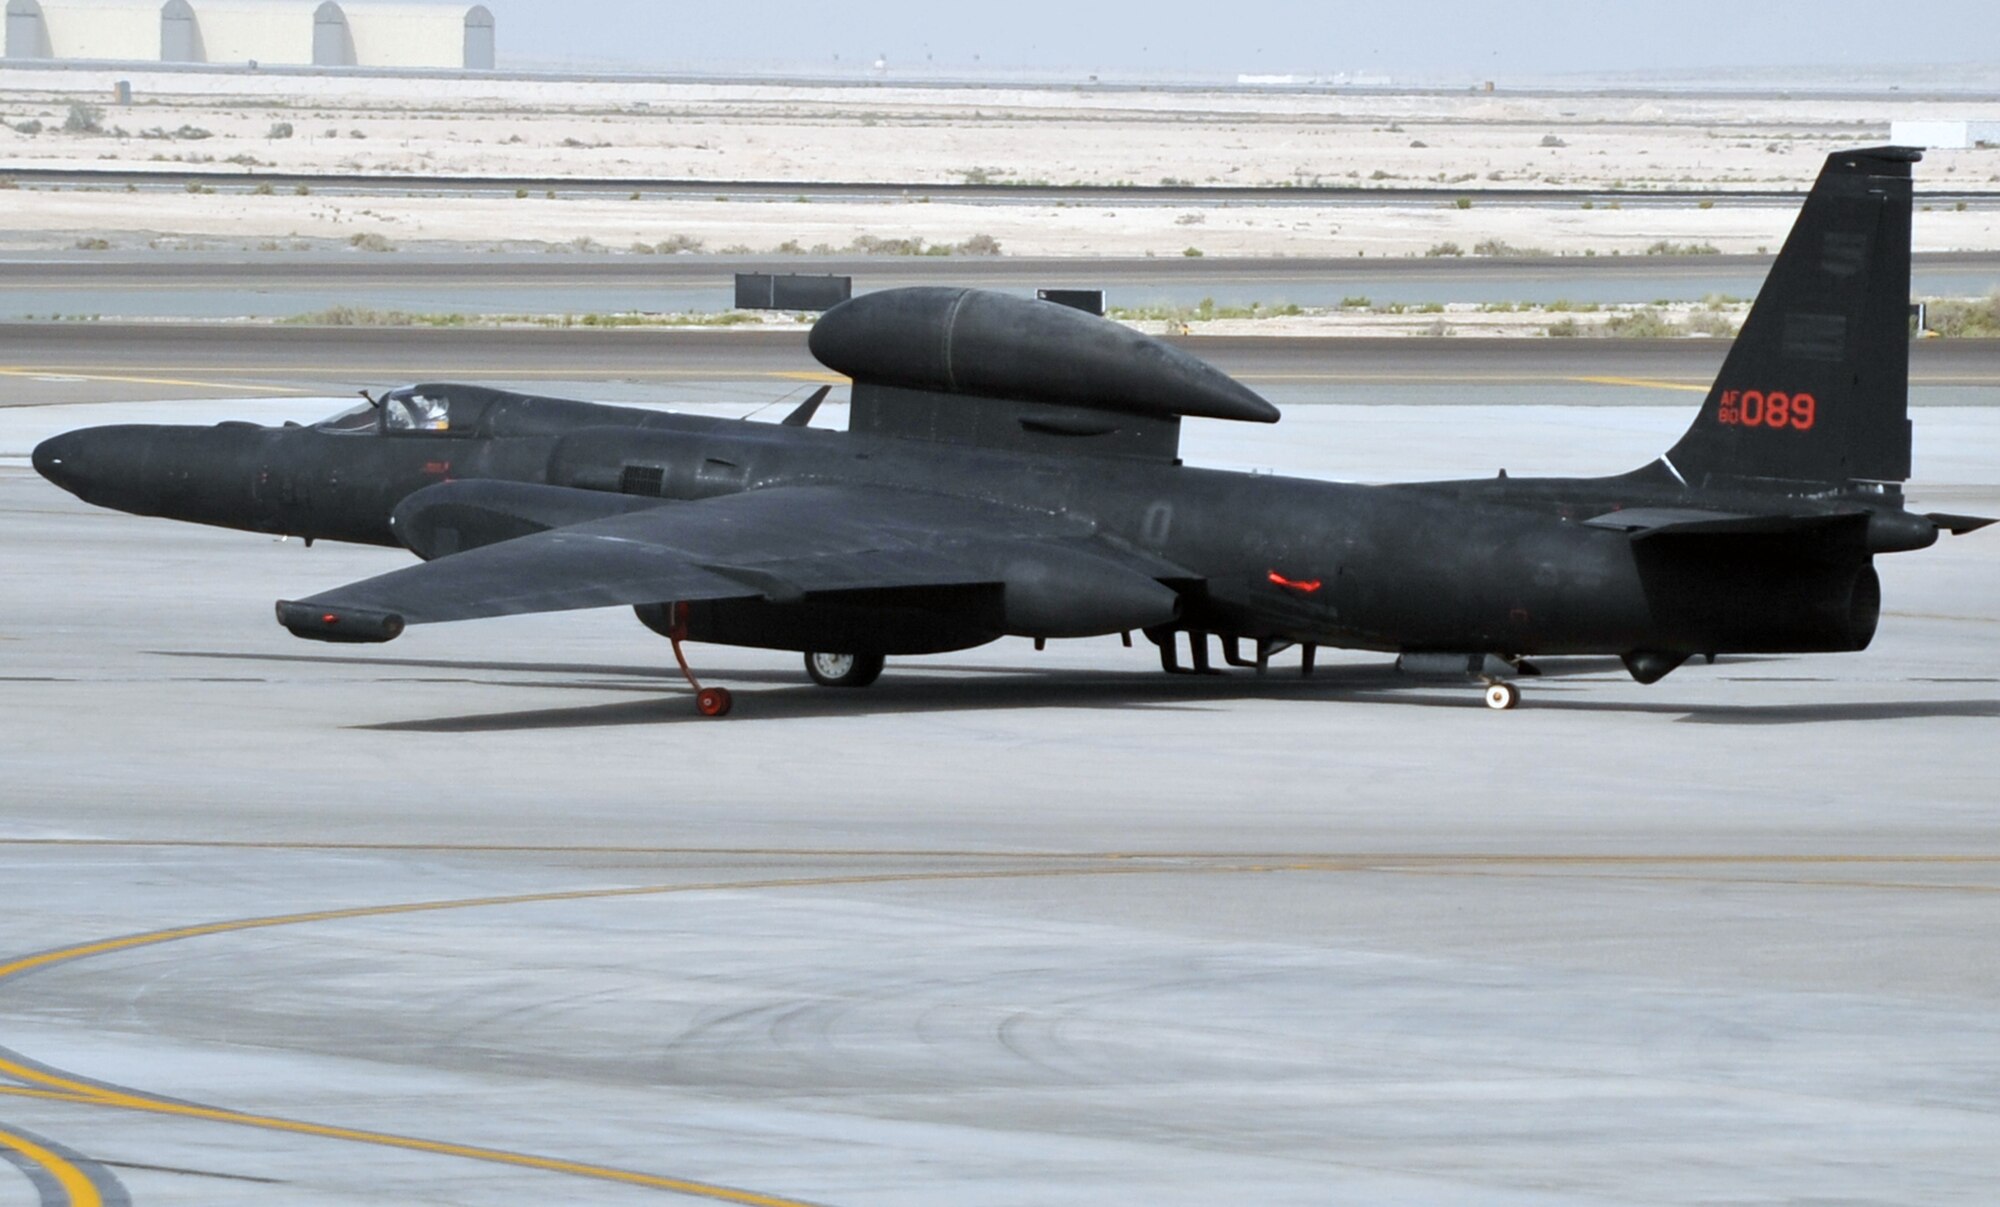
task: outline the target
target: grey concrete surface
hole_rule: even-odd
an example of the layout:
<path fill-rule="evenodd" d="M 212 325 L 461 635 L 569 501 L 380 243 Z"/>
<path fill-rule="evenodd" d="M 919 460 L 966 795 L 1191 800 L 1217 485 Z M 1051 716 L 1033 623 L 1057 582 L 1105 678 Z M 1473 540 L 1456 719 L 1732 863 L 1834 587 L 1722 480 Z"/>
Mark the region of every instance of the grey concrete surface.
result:
<path fill-rule="evenodd" d="M 774 257 L 399 253 L 386 256 L 349 251 L 245 255 L 194 252 L 18 254 L 0 258 L 0 320 L 90 315 L 100 319 L 292 318 L 342 305 L 422 313 L 505 314 L 719 311 L 733 306 L 733 274 L 739 271 L 825 273 L 852 276 L 856 292 L 923 283 L 971 285 L 1030 295 L 1038 286 L 1103 288 L 1114 307 L 1194 306 L 1207 297 L 1224 306 L 1336 306 L 1357 295 L 1379 303 L 1641 303 L 1755 296 L 1770 268 L 1769 256 L 1319 259 L 1305 258 Z M 1916 256 L 1911 291 L 1917 297 L 1983 297 L 2000 288 L 2000 254 L 1939 253 Z"/>
<path fill-rule="evenodd" d="M 420 195 L 454 197 L 506 196 L 523 187 L 572 195 L 640 193 L 655 198 L 692 197 L 790 201 L 802 197 L 817 202 L 904 200 L 916 197 L 989 205 L 1114 204 L 1131 207 L 1242 204 L 1376 207 L 1398 203 L 1448 204 L 1467 194 L 1486 204 L 1573 207 L 1586 200 L 1635 207 L 1680 207 L 1708 200 L 1738 205 L 1794 206 L 1805 196 L 1803 188 L 1709 188 L 1657 189 L 1542 187 L 1332 185 L 1320 184 L 1212 185 L 1077 184 L 1019 184 L 932 180 L 874 181 L 652 177 L 632 175 L 574 176 L 254 171 L 168 165 L 79 167 L 27 165 L 10 171 L 10 179 L 38 188 L 131 188 L 135 191 L 180 191 L 191 181 L 248 193 L 261 184 L 288 189 L 305 184 L 316 194 L 346 196 Z M 1927 188 L 1925 201 L 1981 203 L 1993 200 L 1994 190 L 1970 180 L 1957 188 Z"/>
<path fill-rule="evenodd" d="M 194 400 L 291 394 L 348 396 L 416 381 L 457 380 L 544 393 L 615 400 L 774 401 L 843 380 L 812 359 L 804 330 L 660 329 L 471 329 L 245 326 L 222 324 L 0 323 L 0 408 L 141 399 Z M 1284 405 L 1335 404 L 1494 405 L 1498 404 L 1647 405 L 1689 400 L 1707 387 L 1728 352 L 1729 341 L 1702 339 L 1541 339 L 1194 336 L 1174 341 Z M 2000 396 L 2000 340 L 1928 340 L 1912 345 L 1912 400 L 1921 405 L 1989 405 Z"/>
<path fill-rule="evenodd" d="M 330 399 L 15 408 L 0 412 L 0 1104 L 0 1124 L 57 1140 L 143 1204 L 637 1202 L 703 1193 L 762 1203 L 1989 1203 L 2000 1172 L 2000 547 L 1990 532 L 1885 560 L 1883 629 L 1862 655 L 1728 659 L 1640 688 L 1606 659 L 1553 664 L 1514 714 L 1489 714 L 1467 687 L 1401 681 L 1377 655 L 1334 656 L 1320 677 L 1169 679 L 1111 639 L 900 660 L 866 693 L 811 688 L 791 656 L 699 647 L 696 665 L 739 696 L 732 719 L 698 720 L 661 642 L 616 612 L 518 618 L 420 630 L 388 647 L 342 650 L 296 642 L 271 622 L 268 602 L 400 564 L 398 555 L 179 526 L 89 510 L 25 470 L 32 440 L 83 421 L 311 416 Z M 1687 419 L 1675 407 L 1301 407 L 1277 429 L 1190 423 L 1190 461 L 1377 481 L 1458 472 L 1614 472 L 1654 455 Z M 1939 509 L 2000 512 L 2000 417 L 1988 408 L 1920 408 L 1915 498 Z M 101 940 L 196 924 L 433 901 L 460 908 L 298 920 L 103 948 Z M 26 1182 L 0 1167 L 0 1194 L 31 1202 Z"/>

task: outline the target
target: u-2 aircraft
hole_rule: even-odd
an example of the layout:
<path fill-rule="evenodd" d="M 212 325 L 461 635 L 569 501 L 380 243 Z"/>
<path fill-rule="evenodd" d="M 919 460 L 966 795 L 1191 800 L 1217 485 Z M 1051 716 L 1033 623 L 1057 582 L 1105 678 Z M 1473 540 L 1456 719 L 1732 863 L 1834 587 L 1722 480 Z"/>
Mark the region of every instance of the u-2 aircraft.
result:
<path fill-rule="evenodd" d="M 808 337 L 814 357 L 853 380 L 848 431 L 807 426 L 824 390 L 777 425 L 535 397 L 464 385 L 421 385 L 394 391 L 316 426 L 110 426 L 57 435 L 32 454 L 40 473 L 94 505 L 233 528 L 409 548 L 423 563 L 275 606 L 279 622 L 299 637 L 336 642 L 389 642 L 414 624 L 623 605 L 672 643 L 704 716 L 729 712 L 729 691 L 697 682 L 681 646 L 688 641 L 803 651 L 814 681 L 853 689 L 875 681 L 887 656 L 941 653 L 1016 635 L 1041 640 L 1145 632 L 1168 670 L 1207 670 L 1211 638 L 1234 664 L 1258 667 L 1296 646 L 1308 674 L 1318 646 L 1385 651 L 1482 679 L 1491 708 L 1514 708 L 1531 656 L 1619 655 L 1635 680 L 1652 684 L 1695 655 L 1856 651 L 1870 644 L 1881 610 L 1875 555 L 1917 549 L 1991 521 L 1904 508 L 1912 440 L 1907 408 L 1913 150 L 1886 146 L 1830 155 L 1694 423 L 1667 453 L 1634 471 L 1600 478 L 1497 478 L 1367 486 L 1190 468 L 1176 456 L 1183 418 L 1275 423 L 1272 404 L 1182 349 L 1079 310 L 978 290 L 918 286 L 864 294 L 824 312 Z"/>

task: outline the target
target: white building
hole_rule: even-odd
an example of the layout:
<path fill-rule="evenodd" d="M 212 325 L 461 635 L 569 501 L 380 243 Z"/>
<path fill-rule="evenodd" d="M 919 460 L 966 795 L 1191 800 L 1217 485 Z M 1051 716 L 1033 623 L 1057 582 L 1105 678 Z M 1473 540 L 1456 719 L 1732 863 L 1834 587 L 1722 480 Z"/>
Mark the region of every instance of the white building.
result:
<path fill-rule="evenodd" d="M 448 5 L 405 3 L 329 3 L 320 4 L 317 19 L 322 29 L 345 18 L 353 56 L 351 64 L 370 67 L 421 68 L 445 62 L 468 69 L 491 70 L 494 65 L 494 19 L 483 5 Z"/>
<path fill-rule="evenodd" d="M 155 60 L 160 57 L 161 11 L 158 4 L 147 0 L 71 0 L 45 5 L 38 0 L 6 0 L 5 57 L 11 59 Z"/>
<path fill-rule="evenodd" d="M 494 65 L 494 20 L 484 5 L 269 0 L 69 0 L 6 0 L 5 56 L 9 59 L 69 59 L 343 67 L 492 69 Z"/>
<path fill-rule="evenodd" d="M 1957 120 L 1927 121 L 1892 121 L 1890 142 L 1895 145 L 1940 149 L 1966 149 L 1981 145 L 2000 145 L 2000 122 Z"/>
<path fill-rule="evenodd" d="M 323 64 L 315 55 L 313 18 L 316 6 L 309 0 L 167 0 L 160 10 L 161 40 L 158 58 L 171 62 L 242 64 L 252 62 L 277 65 Z M 55 8 L 67 0 L 40 0 Z"/>

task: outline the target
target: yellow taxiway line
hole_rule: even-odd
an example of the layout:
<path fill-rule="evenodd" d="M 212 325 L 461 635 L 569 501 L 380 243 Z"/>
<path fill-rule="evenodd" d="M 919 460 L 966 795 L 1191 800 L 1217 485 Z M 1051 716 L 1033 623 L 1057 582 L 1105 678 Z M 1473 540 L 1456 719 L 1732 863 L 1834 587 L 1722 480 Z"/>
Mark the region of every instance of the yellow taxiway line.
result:
<path fill-rule="evenodd" d="M 1209 869 L 1161 868 L 1153 870 L 1254 870 L 1270 863 L 1327 865 L 1362 870 L 1396 870 L 1410 866 L 1457 865 L 1646 866 L 1765 866 L 1904 864 L 1921 865 L 2000 865 L 2000 853 L 1954 852 L 1621 852 L 1587 853 L 1539 852 L 1426 852 L 1386 850 L 1292 851 L 1149 849 L 1052 851 L 932 847 L 694 846 L 619 844 L 144 838 L 30 837 L 0 836 L 0 848 L 119 848 L 215 850 L 553 854 L 834 859 L 963 859 L 1002 863 L 1086 863 L 1212 861 L 1221 866 Z M 886 873 L 884 880 L 964 876 L 1007 877 L 1047 874 L 1037 868 L 966 873 Z M 525 900 L 514 896 L 379 907 L 403 912 Z M 598 894 L 660 893 L 722 886 L 689 885 L 579 891 Z M 799 886 L 852 883 L 851 876 L 745 884 L 740 887 Z M 317 920 L 325 915 L 306 914 L 227 925 L 277 924 L 291 918 Z"/>
<path fill-rule="evenodd" d="M 163 374 L 206 373 L 240 378 L 248 376 L 288 378 L 336 376 L 362 378 L 363 372 L 352 365 L 322 364 L 215 366 L 155 366 L 142 371 L 147 375 L 111 375 L 89 366 L 57 365 L 0 367 L 0 375 L 33 378 L 43 377 L 108 382 L 178 385 L 246 390 L 272 388 L 259 384 L 231 384 L 212 380 L 159 376 Z M 548 369 L 512 367 L 500 375 L 512 378 L 553 378 L 565 380 L 609 380 L 647 378 L 704 380 L 719 379 L 791 378 L 842 383 L 850 380 L 844 376 L 804 371 L 693 366 L 621 367 L 602 373 L 593 366 L 578 364 Z M 429 380 L 449 380 L 456 377 L 491 377 L 495 372 L 492 366 L 446 366 L 414 361 L 368 370 L 368 377 L 389 376 L 404 368 Z"/>
<path fill-rule="evenodd" d="M 281 388 L 204 380 L 149 376 L 108 374 L 64 368 L 46 368 L 9 366 L 0 368 L 0 376 L 33 379 L 42 378 L 91 382 L 182 386 L 196 388 L 259 392 L 273 391 L 294 393 L 298 391 Z"/>
<path fill-rule="evenodd" d="M 14 1095 L 215 1122 L 473 1160 L 635 1186 L 748 1207 L 814 1207 L 802 1200 L 702 1182 L 518 1152 L 328 1125 L 182 1103 L 104 1089 L 63 1093 L 0 1086 L 0 1095 Z M 69 1195 L 72 1207 L 99 1207 L 102 1199 L 82 1171 L 44 1148 L 18 1143 L 0 1130 L 0 1146 L 14 1147 L 56 1177 Z"/>
<path fill-rule="evenodd" d="M 2000 856 L 1939 854 L 1563 854 L 1333 853 L 1247 854 L 1073 853 L 1051 860 L 1005 852 L 767 850 L 756 854 L 892 857 L 963 855 L 1017 863 L 1009 868 L 892 872 L 676 883 L 555 891 L 331 909 L 186 925 L 81 943 L 0 962 L 0 983 L 33 971 L 104 955 L 191 938 L 302 924 L 504 906 L 746 890 L 1086 876 L 1312 872 L 1328 871 L 1501 876 L 1582 875 L 1637 880 L 1699 880 L 1705 883 L 1995 893 L 2000 886 L 1877 879 L 1777 880 L 1771 877 L 1701 877 L 1672 869 L 1830 865 L 1992 865 Z M 0 1074 L 20 1084 L 0 1087 L 0 1094 L 178 1117 L 473 1160 L 760 1207 L 810 1207 L 800 1200 L 705 1182 L 558 1158 L 183 1102 L 96 1081 L 0 1055 Z M 80 1169 L 44 1146 L 28 1141 L 12 1146 L 57 1178 L 76 1204 L 96 1204 L 98 1193 Z M 0 845 L 99 845 L 373 849 L 374 844 L 141 842 L 11 839 Z M 382 844 L 385 849 L 457 849 L 447 844 Z M 659 854 L 717 853 L 710 849 L 660 848 Z M 545 849 L 474 846 L 480 850 Z M 14 1143 L 0 1131 L 0 1143 Z"/>
<path fill-rule="evenodd" d="M 213 365 L 154 366 L 131 374 L 104 373 L 94 365 L 17 365 L 0 367 L 0 376 L 23 378 L 65 378 L 90 382 L 179 386 L 248 392 L 303 393 L 300 388 L 242 381 L 246 377 L 285 379 L 357 376 L 353 365 L 319 364 L 217 366 Z M 1233 375 L 1246 382 L 1295 384 L 1508 386 L 1565 384 L 1604 385 L 1706 394 L 1709 383 L 1614 375 L 1577 375 L 1543 372 L 1362 372 L 1336 370 L 1262 371 L 1251 369 Z M 848 376 L 823 370 L 748 369 L 717 365 L 633 366 L 601 372 L 589 365 L 575 364 L 551 368 L 511 367 L 500 375 L 511 379 L 708 381 L 769 379 L 840 385 L 850 382 Z M 455 366 L 414 361 L 377 367 L 371 376 L 421 376 L 431 380 L 491 377 L 491 365 Z M 1977 387 L 2000 385 L 2000 376 L 1969 374 L 1911 374 L 1911 385 Z"/>
<path fill-rule="evenodd" d="M 0 1149 L 11 1150 L 35 1169 L 47 1175 L 64 1194 L 69 1207 L 102 1207 L 103 1198 L 94 1181 L 72 1161 L 43 1144 L 17 1132 L 0 1129 Z"/>
<path fill-rule="evenodd" d="M 672 1192 L 696 1198 L 760 1207 L 813 1207 L 802 1200 L 698 1181 L 513 1151 L 298 1120 L 179 1101 L 89 1080 L 20 1060 L 0 1056 L 0 1074 L 21 1083 L 20 1087 L 0 1087 L 0 1093 L 208 1121 L 467 1159 Z M 175 927 L 73 945 L 0 962 L 0 982 L 37 970 L 102 955 L 203 936 L 319 922 L 500 906 L 755 889 L 1113 874 L 1276 870 L 1263 867 L 1175 868 L 1143 865 L 865 874 L 738 881 L 717 881 L 558 891 L 324 910 Z"/>
<path fill-rule="evenodd" d="M 1576 383 L 1609 385 L 1700 393 L 1706 394 L 1710 389 L 1710 385 L 1618 376 L 1582 376 L 1567 379 Z"/>

